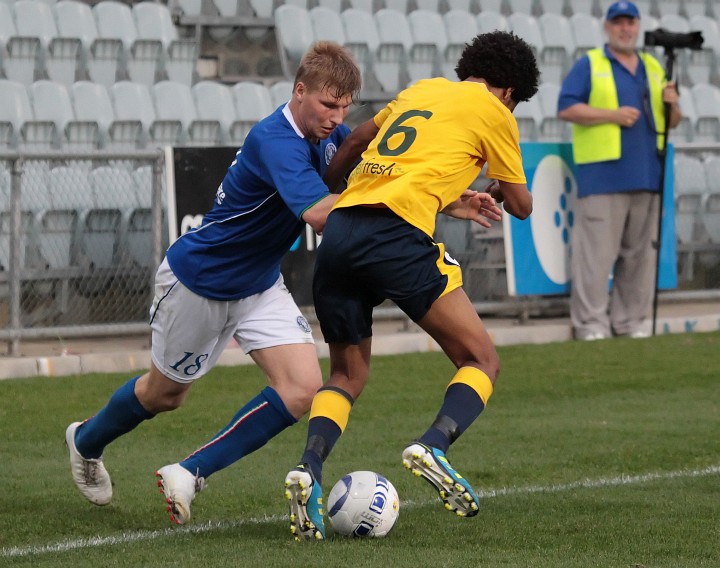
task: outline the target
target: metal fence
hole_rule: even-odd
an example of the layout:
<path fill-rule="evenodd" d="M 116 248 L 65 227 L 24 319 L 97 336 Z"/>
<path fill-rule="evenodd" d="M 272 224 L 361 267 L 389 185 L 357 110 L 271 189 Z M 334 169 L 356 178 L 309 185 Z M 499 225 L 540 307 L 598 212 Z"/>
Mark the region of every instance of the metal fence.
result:
<path fill-rule="evenodd" d="M 104 155 L 75 153 L 0 154 L 0 339 L 7 341 L 9 354 L 17 354 L 20 339 L 118 332 L 124 330 L 147 331 L 147 311 L 151 298 L 151 281 L 167 244 L 166 211 L 163 187 L 163 153 L 150 152 Z"/>
<path fill-rule="evenodd" d="M 155 151 L 120 154 L 38 153 L 27 155 L 0 153 L 0 341 L 7 342 L 9 355 L 17 355 L 21 340 L 146 333 L 154 273 L 168 245 L 168 214 L 166 202 L 164 153 Z M 568 312 L 566 297 L 508 297 L 507 292 L 503 235 L 500 224 L 490 230 L 440 215 L 438 219 L 437 241 L 444 242 L 463 267 L 464 287 L 480 313 L 491 314 L 505 313 L 518 317 L 555 315 Z M 702 290 L 715 299 L 720 287 L 720 245 L 700 233 L 697 242 L 678 242 L 678 273 L 681 292 L 702 300 Z M 720 155 L 720 145 L 706 146 L 678 145 L 676 155 L 693 156 L 706 163 Z M 385 304 L 375 313 L 378 319 L 401 316 L 396 308 Z M 707 178 L 709 192 L 720 195 L 720 180 Z M 693 222 L 702 222 L 703 211 L 698 208 Z M 304 311 L 312 320 L 313 306 L 304 306 Z M 475 188 L 484 187 L 480 177 Z M 687 217 L 689 211 L 679 211 L 675 212 Z M 679 179 L 679 185 L 690 181 Z"/>

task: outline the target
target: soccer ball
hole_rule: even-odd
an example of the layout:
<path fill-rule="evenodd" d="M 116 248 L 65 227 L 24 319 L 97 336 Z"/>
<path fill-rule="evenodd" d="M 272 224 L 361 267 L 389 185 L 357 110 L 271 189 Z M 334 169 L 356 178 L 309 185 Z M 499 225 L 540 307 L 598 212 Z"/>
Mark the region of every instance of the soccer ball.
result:
<path fill-rule="evenodd" d="M 383 476 L 371 471 L 356 471 L 346 475 L 336 483 L 330 492 L 327 504 L 328 516 L 332 527 L 336 533 L 346 536 L 365 537 L 382 537 L 388 534 L 396 522 L 399 514 L 399 497 L 393 485 Z"/>

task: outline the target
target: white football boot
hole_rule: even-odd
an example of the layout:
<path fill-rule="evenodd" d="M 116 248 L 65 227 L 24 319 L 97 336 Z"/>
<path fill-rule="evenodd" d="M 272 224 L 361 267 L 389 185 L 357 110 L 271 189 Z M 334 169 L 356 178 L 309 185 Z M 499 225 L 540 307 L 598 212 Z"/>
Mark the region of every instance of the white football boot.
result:
<path fill-rule="evenodd" d="M 194 475 L 177 463 L 162 467 L 155 474 L 158 479 L 157 485 L 166 498 L 167 510 L 170 514 L 170 520 L 177 524 L 185 524 L 190 520 L 191 516 L 190 506 L 197 493 L 203 490 L 205 486 L 205 479 Z"/>
<path fill-rule="evenodd" d="M 75 444 L 75 432 L 82 422 L 73 422 L 66 430 L 66 442 L 69 452 L 72 477 L 81 494 L 91 502 L 97 505 L 106 505 L 112 500 L 112 486 L 111 479 L 103 463 L 102 456 L 95 459 L 85 459 L 78 451 Z"/>

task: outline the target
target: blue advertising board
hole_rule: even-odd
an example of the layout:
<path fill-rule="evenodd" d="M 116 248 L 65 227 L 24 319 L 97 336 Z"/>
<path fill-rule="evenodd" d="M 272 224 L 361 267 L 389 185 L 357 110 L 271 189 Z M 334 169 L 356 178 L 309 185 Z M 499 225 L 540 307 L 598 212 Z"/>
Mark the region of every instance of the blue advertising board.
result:
<path fill-rule="evenodd" d="M 505 213 L 504 225 L 508 288 L 509 295 L 549 295 L 566 294 L 570 293 L 571 277 L 570 271 L 571 239 L 574 221 L 574 207 L 577 196 L 577 188 L 571 143 L 521 143 L 524 167 L 529 188 L 533 196 L 533 214 L 527 219 L 522 221 Z M 659 271 L 659 289 L 671 289 L 677 287 L 675 224 L 673 188 L 674 171 L 673 164 L 674 148 L 670 144 L 667 153 Z"/>

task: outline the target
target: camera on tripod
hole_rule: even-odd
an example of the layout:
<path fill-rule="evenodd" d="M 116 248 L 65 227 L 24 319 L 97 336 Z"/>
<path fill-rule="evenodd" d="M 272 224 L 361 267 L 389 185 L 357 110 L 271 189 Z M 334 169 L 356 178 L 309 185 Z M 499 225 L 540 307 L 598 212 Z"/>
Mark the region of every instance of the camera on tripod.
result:
<path fill-rule="evenodd" d="M 697 31 L 682 33 L 671 32 L 662 28 L 645 32 L 645 45 L 662 47 L 668 50 L 676 48 L 685 48 L 693 50 L 701 50 L 703 42 L 702 32 Z"/>

